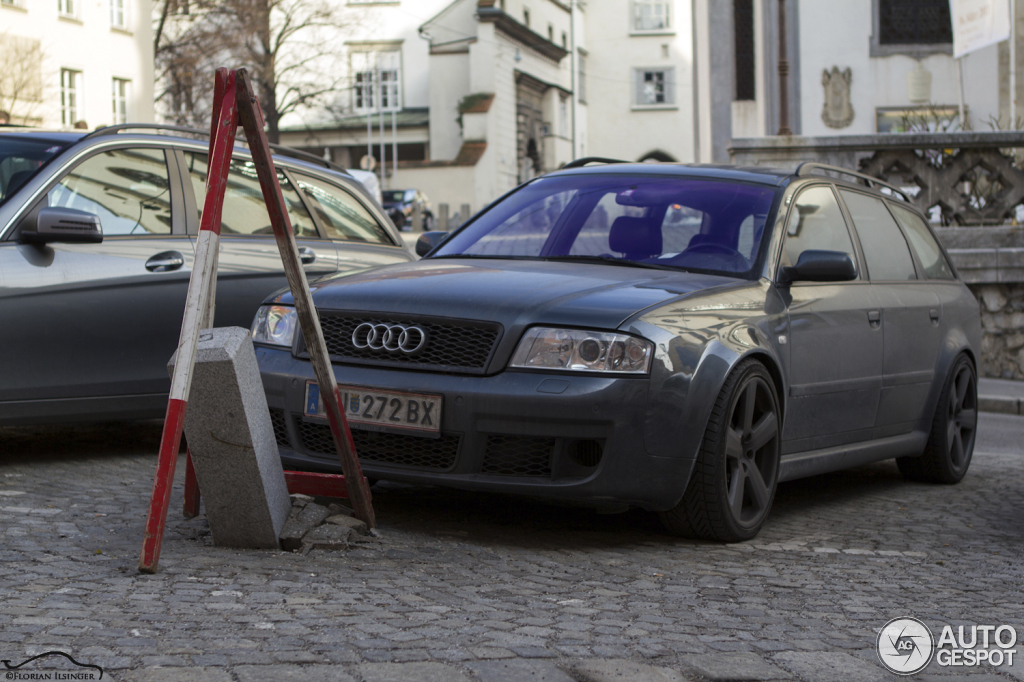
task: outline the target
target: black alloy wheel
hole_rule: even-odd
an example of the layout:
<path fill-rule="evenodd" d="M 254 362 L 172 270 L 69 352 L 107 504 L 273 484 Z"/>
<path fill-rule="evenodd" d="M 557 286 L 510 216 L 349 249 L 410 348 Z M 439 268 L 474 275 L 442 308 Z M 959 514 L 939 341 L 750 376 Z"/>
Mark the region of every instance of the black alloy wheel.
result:
<path fill-rule="evenodd" d="M 966 355 L 960 355 L 956 360 L 947 378 L 938 402 L 929 439 L 923 454 L 919 457 L 897 457 L 897 465 L 906 479 L 938 483 L 957 483 L 965 476 L 972 458 L 977 428 L 978 414 L 977 381 L 973 364 Z"/>
<path fill-rule="evenodd" d="M 757 360 L 746 360 L 737 366 L 726 381 L 716 401 L 690 481 L 680 503 L 672 509 L 661 513 L 662 522 L 671 533 L 689 537 L 730 542 L 748 540 L 757 535 L 769 514 L 777 486 L 780 459 L 781 413 L 774 383 L 766 368 Z"/>

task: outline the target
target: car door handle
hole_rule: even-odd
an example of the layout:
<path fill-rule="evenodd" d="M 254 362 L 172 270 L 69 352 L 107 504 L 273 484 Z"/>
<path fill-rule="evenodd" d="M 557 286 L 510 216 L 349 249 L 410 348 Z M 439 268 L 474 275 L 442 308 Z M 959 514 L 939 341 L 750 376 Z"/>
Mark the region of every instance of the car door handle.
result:
<path fill-rule="evenodd" d="M 146 269 L 152 272 L 164 272 L 176 270 L 182 267 L 185 262 L 183 255 L 177 251 L 167 251 L 152 256 L 145 264 Z"/>
<path fill-rule="evenodd" d="M 869 324 L 872 328 L 876 328 L 880 326 L 881 318 L 880 311 L 868 311 L 867 314 Z"/>
<path fill-rule="evenodd" d="M 298 250 L 300 256 L 300 260 L 302 264 L 309 264 L 313 263 L 316 259 L 316 254 L 314 250 L 308 247 L 300 247 Z"/>
<path fill-rule="evenodd" d="M 936 323 L 939 322 L 940 314 L 939 310 L 935 309 L 930 309 L 929 313 L 931 321 Z"/>

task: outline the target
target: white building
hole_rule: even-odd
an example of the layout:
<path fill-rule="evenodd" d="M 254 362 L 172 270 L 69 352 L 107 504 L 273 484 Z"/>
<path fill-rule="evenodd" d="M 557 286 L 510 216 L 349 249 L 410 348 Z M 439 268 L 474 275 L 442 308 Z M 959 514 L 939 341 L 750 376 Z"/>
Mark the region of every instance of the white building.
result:
<path fill-rule="evenodd" d="M 415 187 L 456 209 L 466 203 L 475 211 L 524 180 L 582 156 L 693 162 L 727 162 L 730 138 L 774 135 L 781 129 L 780 9 L 784 10 L 787 122 L 792 134 L 817 136 L 894 132 L 906 126 L 958 126 L 961 95 L 952 50 L 948 0 L 401 0 L 374 2 L 349 0 L 349 9 L 376 13 L 364 41 L 348 41 L 353 79 L 347 96 L 351 115 L 339 121 L 303 126 L 281 136 L 284 143 L 310 148 L 353 166 L 366 154 L 368 89 L 380 79 L 385 92 L 385 158 L 393 172 L 392 140 L 398 139 L 398 175 L 385 178 L 385 187 Z M 1005 44 L 986 48 L 962 60 L 964 117 L 975 130 L 1008 123 L 1008 50 Z M 380 158 L 380 116 L 372 116 L 373 156 Z M 1019 81 L 1024 81 L 1024 51 L 1017 49 Z M 1018 1 L 1018 21 L 1024 20 L 1024 2 Z M 392 138 L 390 111 L 399 125 Z"/>
<path fill-rule="evenodd" d="M 152 122 L 154 118 L 153 91 L 154 73 L 150 3 L 144 0 L 0 0 L 0 107 L 10 115 L 11 123 L 35 125 L 52 129 L 90 128 L 124 122 Z M 16 90 L 21 93 L 13 102 L 11 93 Z"/>

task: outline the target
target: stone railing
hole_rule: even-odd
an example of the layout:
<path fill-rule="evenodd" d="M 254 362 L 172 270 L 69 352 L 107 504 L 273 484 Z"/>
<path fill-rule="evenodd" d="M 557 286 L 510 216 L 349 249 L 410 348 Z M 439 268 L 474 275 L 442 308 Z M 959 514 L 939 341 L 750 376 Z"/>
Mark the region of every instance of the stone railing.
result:
<path fill-rule="evenodd" d="M 1001 224 L 1015 217 L 1016 207 L 1024 202 L 1024 131 L 1005 132 L 893 134 L 819 137 L 784 136 L 732 140 L 729 151 L 734 164 L 791 168 L 803 161 L 826 163 L 866 173 L 907 189 L 921 210 L 941 215 L 942 223 L 949 225 L 988 225 Z"/>
<path fill-rule="evenodd" d="M 1024 380 L 1024 229 L 1011 224 L 1024 200 L 1024 132 L 985 132 L 981 133 L 941 133 L 819 137 L 774 137 L 731 140 L 730 154 L 735 165 L 792 168 L 804 161 L 825 163 L 863 172 L 906 189 L 923 212 L 951 227 L 937 227 L 936 232 L 950 254 L 957 269 L 979 301 L 984 334 L 980 360 L 982 375 Z"/>

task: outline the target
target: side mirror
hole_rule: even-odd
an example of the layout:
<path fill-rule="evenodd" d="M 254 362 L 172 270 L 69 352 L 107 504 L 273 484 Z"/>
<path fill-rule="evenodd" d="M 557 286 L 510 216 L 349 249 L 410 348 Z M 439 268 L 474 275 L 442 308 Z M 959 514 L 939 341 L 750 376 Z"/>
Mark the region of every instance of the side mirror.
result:
<path fill-rule="evenodd" d="M 424 256 L 432 250 L 450 234 L 446 231 L 430 231 L 422 234 L 418 239 L 415 245 L 415 251 L 418 256 Z"/>
<path fill-rule="evenodd" d="M 22 229 L 19 237 L 21 242 L 38 244 L 55 243 L 100 243 L 103 239 L 103 235 L 100 218 L 92 213 L 71 208 L 48 207 L 39 209 L 35 223 L 35 230 Z"/>
<path fill-rule="evenodd" d="M 843 252 L 822 250 L 806 250 L 801 253 L 795 266 L 781 268 L 779 283 L 787 283 L 799 281 L 820 282 L 835 282 L 848 281 L 856 279 L 856 268 L 853 261 L 848 254 Z"/>

